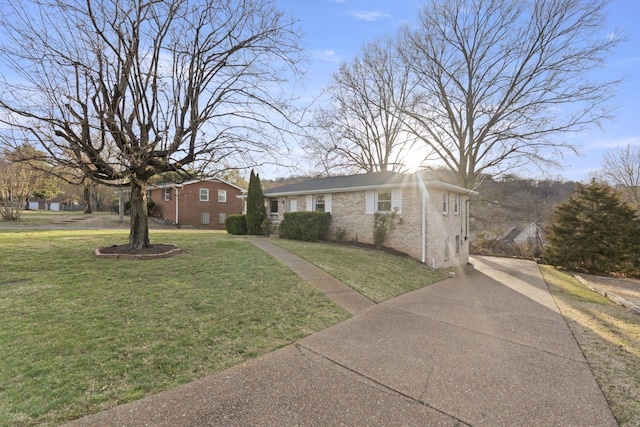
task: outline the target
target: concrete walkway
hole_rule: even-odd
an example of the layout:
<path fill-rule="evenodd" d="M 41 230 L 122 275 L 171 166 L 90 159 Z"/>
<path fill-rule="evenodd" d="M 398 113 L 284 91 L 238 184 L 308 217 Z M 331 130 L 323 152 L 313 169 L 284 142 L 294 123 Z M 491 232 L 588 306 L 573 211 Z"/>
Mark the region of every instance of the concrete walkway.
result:
<path fill-rule="evenodd" d="M 284 264 L 301 277 L 322 292 L 330 299 L 353 315 L 357 315 L 368 308 L 374 306 L 374 303 L 359 293 L 316 266 L 298 256 L 291 253 L 275 245 L 265 238 L 257 238 L 252 240 L 254 244 Z"/>
<path fill-rule="evenodd" d="M 616 422 L 575 341 L 543 282 L 536 264 L 532 262 L 477 256 L 472 260 L 474 267 L 454 277 L 365 309 L 360 314 L 281 349 L 195 382 L 76 421 L 73 426 L 476 426 L 617 426 Z"/>

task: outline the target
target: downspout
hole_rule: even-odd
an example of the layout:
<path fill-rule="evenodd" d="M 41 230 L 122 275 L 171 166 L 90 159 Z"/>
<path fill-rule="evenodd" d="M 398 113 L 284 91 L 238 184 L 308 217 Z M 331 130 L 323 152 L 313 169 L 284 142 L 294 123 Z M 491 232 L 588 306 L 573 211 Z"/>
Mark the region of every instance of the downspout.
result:
<path fill-rule="evenodd" d="M 178 226 L 179 222 L 179 190 L 177 186 L 175 188 L 175 192 L 176 196 L 175 199 L 175 203 L 176 217 L 175 215 L 176 221 L 176 226 Z"/>
<path fill-rule="evenodd" d="M 425 264 L 426 258 L 426 200 L 428 196 L 428 192 L 425 184 L 422 177 L 419 172 L 415 173 L 419 186 L 421 194 L 421 258 L 421 263 Z"/>

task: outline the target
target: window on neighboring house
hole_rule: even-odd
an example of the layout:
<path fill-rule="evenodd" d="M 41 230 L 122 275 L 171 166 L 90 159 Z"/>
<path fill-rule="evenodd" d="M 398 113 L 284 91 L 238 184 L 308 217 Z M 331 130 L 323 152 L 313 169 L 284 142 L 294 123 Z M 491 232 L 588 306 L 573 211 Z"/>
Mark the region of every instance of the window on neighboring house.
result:
<path fill-rule="evenodd" d="M 459 256 L 460 254 L 460 248 L 461 244 L 460 235 L 456 235 L 455 238 L 455 256 Z"/>
<path fill-rule="evenodd" d="M 208 202 L 209 200 L 209 189 L 204 188 L 200 188 L 199 193 L 199 200 L 202 202 Z"/>
<path fill-rule="evenodd" d="M 445 214 L 445 215 L 449 213 L 449 193 L 444 191 L 443 196 L 442 204 L 443 214 Z"/>
<path fill-rule="evenodd" d="M 221 203 L 226 203 L 227 199 L 227 197 L 226 190 L 219 189 L 218 192 L 218 202 Z"/>
<path fill-rule="evenodd" d="M 278 211 L 278 199 L 271 199 L 270 204 L 270 213 L 277 213 Z"/>
<path fill-rule="evenodd" d="M 446 239 L 445 237 L 444 248 L 444 259 L 447 260 L 449 259 L 450 255 L 450 251 L 449 244 L 450 242 L 448 236 Z"/>
<path fill-rule="evenodd" d="M 318 196 L 314 196 L 313 201 L 314 211 L 319 212 L 325 212 L 325 195 L 316 195 Z"/>
<path fill-rule="evenodd" d="M 166 201 L 170 201 L 172 196 L 172 189 L 170 188 L 165 188 L 163 191 L 163 200 Z"/>
<path fill-rule="evenodd" d="M 457 192 L 454 196 L 454 213 L 455 215 L 459 215 L 460 213 L 460 194 L 457 194 Z"/>
<path fill-rule="evenodd" d="M 225 224 L 226 220 L 226 213 L 219 213 L 219 224 Z"/>
<path fill-rule="evenodd" d="M 201 214 L 201 223 L 205 225 L 208 224 L 210 224 L 210 216 L 208 212 L 205 212 Z"/>
<path fill-rule="evenodd" d="M 392 194 L 391 190 L 387 190 L 383 191 L 377 191 L 377 212 L 391 212 L 392 208 Z"/>

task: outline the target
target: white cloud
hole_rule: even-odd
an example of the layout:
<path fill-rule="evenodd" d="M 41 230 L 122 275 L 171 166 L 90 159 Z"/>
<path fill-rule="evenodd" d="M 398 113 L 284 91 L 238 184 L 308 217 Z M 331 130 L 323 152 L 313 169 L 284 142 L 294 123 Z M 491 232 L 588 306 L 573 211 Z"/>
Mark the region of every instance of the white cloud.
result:
<path fill-rule="evenodd" d="M 372 22 L 391 17 L 388 13 L 377 10 L 373 11 L 355 10 L 350 12 L 351 15 L 357 19 Z"/>
<path fill-rule="evenodd" d="M 312 56 L 316 59 L 323 61 L 330 62 L 339 62 L 341 61 L 341 57 L 333 50 L 327 49 L 329 50 L 315 50 L 311 52 Z"/>
<path fill-rule="evenodd" d="M 635 136 L 620 138 L 606 139 L 601 138 L 590 141 L 588 145 L 585 149 L 587 151 L 625 147 L 629 145 L 634 146 L 640 146 L 640 137 Z"/>

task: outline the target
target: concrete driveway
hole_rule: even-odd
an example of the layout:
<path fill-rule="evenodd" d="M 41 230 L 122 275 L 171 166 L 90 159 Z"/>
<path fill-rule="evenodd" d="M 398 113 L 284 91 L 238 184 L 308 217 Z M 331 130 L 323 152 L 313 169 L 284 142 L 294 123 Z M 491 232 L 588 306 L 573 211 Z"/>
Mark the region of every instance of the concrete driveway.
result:
<path fill-rule="evenodd" d="M 617 426 L 616 422 L 574 339 L 543 282 L 536 264 L 532 262 L 488 257 L 477 257 L 471 260 L 475 268 L 438 283 L 371 307 L 350 319 L 279 350 L 201 380 L 70 423 L 75 426 L 177 426 L 463 426 Z"/>

